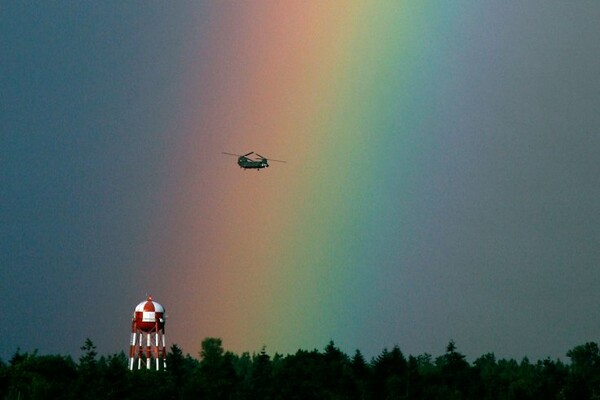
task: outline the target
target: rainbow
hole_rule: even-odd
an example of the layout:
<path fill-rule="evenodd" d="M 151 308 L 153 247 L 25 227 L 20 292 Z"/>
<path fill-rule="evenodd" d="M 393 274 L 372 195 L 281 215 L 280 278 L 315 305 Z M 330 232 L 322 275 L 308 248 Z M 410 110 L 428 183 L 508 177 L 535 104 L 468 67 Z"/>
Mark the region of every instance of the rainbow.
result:
<path fill-rule="evenodd" d="M 188 50 L 182 95 L 187 101 L 177 126 L 184 132 L 170 146 L 172 157 L 171 181 L 163 195 L 168 217 L 161 229 L 168 233 L 164 255 L 167 275 L 163 293 L 152 293 L 167 307 L 169 338 L 194 355 L 205 336 L 221 337 L 226 348 L 237 352 L 246 351 L 292 352 L 298 349 L 323 348 L 330 339 L 347 350 L 367 349 L 372 341 L 377 350 L 391 344 L 383 332 L 393 331 L 402 319 L 402 310 L 395 310 L 393 315 L 378 315 L 402 273 L 384 273 L 401 265 L 404 242 L 403 220 L 418 206 L 414 194 L 430 139 L 419 134 L 426 124 L 435 124 L 434 112 L 423 98 L 436 95 L 440 85 L 451 84 L 436 75 L 439 63 L 437 42 L 452 20 L 447 10 L 409 1 L 290 1 L 217 2 L 197 9 L 198 27 L 191 35 L 196 40 Z M 252 151 L 289 162 L 259 172 L 239 170 L 234 159 L 221 155 L 221 151 L 240 153 Z"/>

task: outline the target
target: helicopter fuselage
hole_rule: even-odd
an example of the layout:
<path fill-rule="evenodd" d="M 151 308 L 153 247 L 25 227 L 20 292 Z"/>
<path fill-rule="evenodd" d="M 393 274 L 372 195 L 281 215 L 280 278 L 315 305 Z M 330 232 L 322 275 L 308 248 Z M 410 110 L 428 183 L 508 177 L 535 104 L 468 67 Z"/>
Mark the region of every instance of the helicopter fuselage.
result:
<path fill-rule="evenodd" d="M 287 161 L 279 160 L 269 159 L 259 154 L 254 152 L 250 152 L 246 154 L 242 155 L 232 153 L 224 152 L 221 153 L 232 156 L 237 156 L 238 158 L 237 162 L 240 168 L 247 169 L 254 169 L 259 170 L 264 168 L 269 167 L 269 161 L 274 161 L 284 163 Z M 250 154 L 255 154 L 254 158 L 249 158 Z"/>
<path fill-rule="evenodd" d="M 253 160 L 249 158 L 242 156 L 238 158 L 238 164 L 241 168 L 248 169 L 260 169 L 264 168 L 269 167 L 268 161 L 267 159 Z"/>

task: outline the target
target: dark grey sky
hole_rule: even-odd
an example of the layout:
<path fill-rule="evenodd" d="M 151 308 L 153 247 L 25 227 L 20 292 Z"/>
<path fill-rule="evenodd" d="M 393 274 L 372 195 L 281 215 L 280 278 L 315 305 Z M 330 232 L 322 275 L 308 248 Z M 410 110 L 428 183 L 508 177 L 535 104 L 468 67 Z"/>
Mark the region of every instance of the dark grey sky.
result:
<path fill-rule="evenodd" d="M 157 194 L 168 177 L 167 134 L 176 131 L 172 125 L 179 105 L 176 95 L 181 92 L 181 51 L 190 42 L 183 39 L 183 32 L 194 33 L 186 24 L 187 6 L 171 7 L 165 4 L 72 2 L 2 2 L 0 9 L 0 166 L 0 303 L 6 311 L 0 317 L 0 357 L 4 359 L 19 347 L 26 351 L 37 347 L 43 352 L 75 352 L 85 337 L 91 337 L 105 350 L 117 350 L 115 337 L 100 333 L 113 324 L 126 331 L 131 311 L 154 281 L 152 270 L 144 272 L 144 261 L 153 257 L 148 235 L 150 219 L 161 207 Z"/>

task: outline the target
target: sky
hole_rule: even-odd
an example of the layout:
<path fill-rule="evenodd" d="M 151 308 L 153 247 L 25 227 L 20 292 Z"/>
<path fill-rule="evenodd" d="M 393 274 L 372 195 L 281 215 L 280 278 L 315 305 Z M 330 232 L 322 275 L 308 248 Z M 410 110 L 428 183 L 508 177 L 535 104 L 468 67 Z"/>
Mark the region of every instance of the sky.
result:
<path fill-rule="evenodd" d="M 167 309 L 166 341 L 197 357 L 203 338 L 220 337 L 226 350 L 285 354 L 324 348 L 330 340 L 351 356 L 357 348 L 369 358 L 397 344 L 405 354 L 442 354 L 451 339 L 470 360 L 492 351 L 498 358 L 564 358 L 568 349 L 600 338 L 600 202 L 600 68 L 600 4 L 596 1 L 518 0 L 395 1 L 260 1 L 248 2 L 20 2 L 0 1 L 0 338 L 0 359 L 8 360 L 16 350 L 78 356 L 86 338 L 91 338 L 102 355 L 128 350 L 132 310 L 149 295 Z M 240 169 L 229 153 L 244 154 L 251 151 L 284 161 L 259 171 Z"/>

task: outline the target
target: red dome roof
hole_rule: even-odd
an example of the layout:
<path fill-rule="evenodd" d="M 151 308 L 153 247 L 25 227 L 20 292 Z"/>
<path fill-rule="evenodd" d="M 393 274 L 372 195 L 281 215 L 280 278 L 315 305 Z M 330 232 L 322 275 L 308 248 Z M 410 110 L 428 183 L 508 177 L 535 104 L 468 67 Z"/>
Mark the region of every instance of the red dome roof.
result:
<path fill-rule="evenodd" d="M 133 318 L 137 327 L 143 331 L 147 332 L 164 328 L 165 320 L 165 310 L 162 305 L 152 300 L 150 295 L 147 300 L 138 304 L 135 309 Z"/>
<path fill-rule="evenodd" d="M 164 307 L 160 304 L 154 301 L 153 300 L 151 296 L 149 296 L 147 300 L 138 304 L 135 309 L 136 312 L 141 311 L 149 311 L 160 312 L 164 313 L 165 311 Z"/>

